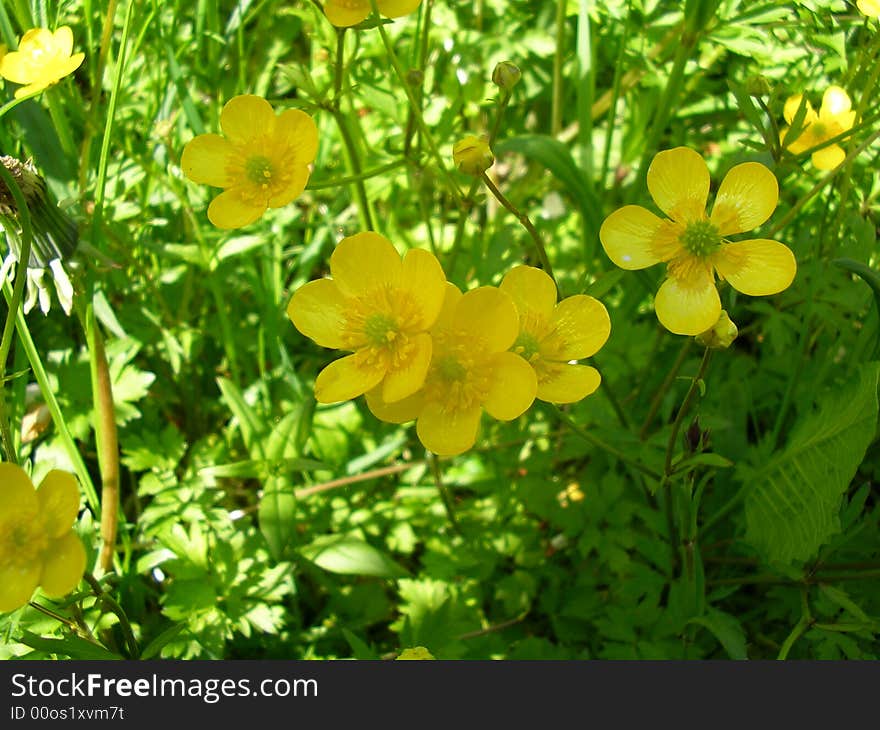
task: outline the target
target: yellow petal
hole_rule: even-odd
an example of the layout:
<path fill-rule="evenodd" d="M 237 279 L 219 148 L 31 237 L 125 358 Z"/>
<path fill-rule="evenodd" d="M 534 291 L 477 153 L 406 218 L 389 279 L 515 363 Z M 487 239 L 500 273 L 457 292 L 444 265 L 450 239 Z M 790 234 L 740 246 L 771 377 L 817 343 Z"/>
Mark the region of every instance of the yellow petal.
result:
<path fill-rule="evenodd" d="M 415 11 L 422 0 L 377 0 L 377 5 L 380 13 L 385 16 L 393 18 L 405 16 Z"/>
<path fill-rule="evenodd" d="M 833 144 L 814 152 L 811 157 L 812 163 L 817 169 L 824 170 L 831 170 L 835 168 L 843 162 L 846 156 L 845 152 L 838 144 Z"/>
<path fill-rule="evenodd" d="M 358 296 L 372 292 L 388 285 L 396 286 L 401 280 L 402 264 L 400 256 L 387 238 L 375 232 L 363 232 L 342 239 L 330 256 L 330 270 L 341 292 L 346 296 Z"/>
<path fill-rule="evenodd" d="M 421 388 L 425 381 L 432 354 L 432 340 L 430 335 L 426 333 L 421 333 L 411 338 L 411 343 L 414 349 L 410 355 L 400 367 L 389 368 L 385 376 L 382 393 L 383 401 L 390 404 L 401 400 L 411 395 Z"/>
<path fill-rule="evenodd" d="M 71 527 L 79 510 L 80 502 L 80 496 L 78 482 L 72 474 L 59 470 L 52 470 L 46 476 L 41 483 L 36 492 L 47 533 L 50 538 L 58 538 L 65 534 Z"/>
<path fill-rule="evenodd" d="M 0 74 L 4 78 L 18 84 L 27 84 L 32 80 L 34 73 L 33 65 L 29 56 L 20 52 L 14 51 L 6 54 L 0 61 Z"/>
<path fill-rule="evenodd" d="M 541 356 L 548 359 L 564 361 L 580 359 L 592 356 L 604 345 L 610 335 L 611 323 L 607 310 L 601 302 L 589 295 L 574 295 L 564 299 L 556 306 L 551 319 L 552 333 L 540 345 Z"/>
<path fill-rule="evenodd" d="M 214 134 L 203 134 L 195 137 L 187 143 L 183 150 L 181 158 L 181 168 L 185 176 L 194 182 L 224 188 L 231 184 L 226 171 L 234 148 L 224 137 Z"/>
<path fill-rule="evenodd" d="M 357 353 L 332 362 L 320 372 L 315 382 L 315 396 L 317 401 L 321 403 L 335 403 L 351 399 L 363 394 L 375 386 L 383 379 L 385 372 L 383 368 L 365 364 L 362 357 Z"/>
<path fill-rule="evenodd" d="M 291 109 L 281 113 L 275 121 L 275 137 L 278 142 L 288 145 L 292 151 L 297 165 L 307 165 L 314 161 L 318 148 L 318 133 L 316 125 L 312 117 L 301 110 Z"/>
<path fill-rule="evenodd" d="M 38 509 L 38 502 L 35 490 L 29 477 L 21 467 L 8 462 L 0 462 L 0 514 L 7 515 L 18 513 L 36 513 Z"/>
<path fill-rule="evenodd" d="M 54 31 L 53 36 L 53 43 L 58 54 L 64 56 L 70 56 L 73 48 L 73 34 L 70 26 L 61 26 Z"/>
<path fill-rule="evenodd" d="M 751 296 L 771 295 L 786 289 L 792 282 L 796 273 L 797 265 L 794 255 L 788 247 L 777 241 L 762 239 L 756 239 L 724 245 L 716 254 L 713 262 L 719 273 L 738 291 Z"/>
<path fill-rule="evenodd" d="M 446 291 L 446 278 L 440 263 L 432 253 L 419 249 L 410 249 L 406 254 L 403 260 L 400 284 L 401 288 L 408 291 L 418 304 L 420 312 L 419 320 L 412 325 L 413 330 L 428 330 L 435 324 L 442 308 Z"/>
<path fill-rule="evenodd" d="M 679 228 L 675 224 L 660 218 L 641 206 L 628 205 L 619 209 L 607 217 L 600 228 L 600 240 L 607 255 L 620 268 L 632 270 L 645 268 L 673 257 L 680 248 L 678 237 Z"/>
<path fill-rule="evenodd" d="M 331 24 L 337 27 L 349 27 L 357 24 L 367 18 L 370 13 L 371 8 L 369 0 L 326 0 L 324 7 L 325 15 Z"/>
<path fill-rule="evenodd" d="M 220 117 L 220 125 L 223 132 L 231 141 L 237 144 L 242 144 L 264 134 L 273 134 L 275 121 L 275 114 L 271 106 L 264 98 L 254 95 L 241 95 L 232 98 L 223 107 Z"/>
<path fill-rule="evenodd" d="M 789 126 L 795 118 L 802 102 L 804 96 L 799 94 L 789 97 L 785 103 L 783 115 Z M 803 124 L 804 126 L 817 120 L 817 116 L 809 101 L 803 101 L 806 109 Z"/>
<path fill-rule="evenodd" d="M 494 357 L 490 387 L 482 405 L 492 417 L 504 421 L 515 419 L 524 413 L 533 403 L 537 389 L 537 379 L 534 369 L 521 357 L 511 352 L 502 352 Z"/>
<path fill-rule="evenodd" d="M 460 290 L 451 282 L 447 282 L 445 286 L 444 297 L 440 312 L 434 325 L 431 331 L 436 331 L 447 330 L 453 327 L 455 312 L 459 302 L 463 296 Z"/>
<path fill-rule="evenodd" d="M 301 195 L 305 188 L 309 178 L 309 171 L 307 167 L 302 167 L 304 168 L 292 170 L 290 180 L 287 185 L 270 196 L 267 201 L 267 206 L 273 208 L 277 208 L 285 206 Z"/>
<path fill-rule="evenodd" d="M 857 0 L 857 5 L 860 11 L 866 15 L 872 17 L 880 17 L 880 0 Z"/>
<path fill-rule="evenodd" d="M 574 403 L 595 392 L 601 383 L 601 376 L 595 368 L 588 366 L 576 364 L 561 363 L 551 365 L 547 370 L 546 377 L 542 377 L 539 382 L 536 397 L 543 401 L 553 403 Z"/>
<path fill-rule="evenodd" d="M 393 403 L 386 403 L 381 396 L 383 388 L 381 385 L 372 389 L 365 394 L 367 405 L 374 416 L 383 421 L 391 423 L 404 423 L 416 419 L 419 415 L 425 404 L 423 391 L 419 391 L 408 397 Z"/>
<path fill-rule="evenodd" d="M 503 352 L 511 347 L 519 333 L 519 317 L 514 303 L 511 297 L 497 288 L 488 286 L 483 286 L 465 293 L 458 303 L 454 313 L 453 326 L 472 338 L 483 343 L 487 353 Z"/>
<path fill-rule="evenodd" d="M 47 596 L 54 598 L 62 597 L 74 589 L 78 584 L 83 575 L 86 564 L 86 554 L 83 546 L 78 536 L 73 530 L 69 530 L 65 535 L 49 544 L 40 579 L 40 587 Z"/>
<path fill-rule="evenodd" d="M 833 85 L 826 89 L 824 93 L 822 103 L 820 107 L 819 116 L 820 120 L 824 122 L 838 115 L 851 111 L 851 101 L 846 91 L 841 87 Z"/>
<path fill-rule="evenodd" d="M 433 402 L 426 404 L 417 419 L 417 433 L 422 444 L 429 450 L 441 456 L 450 456 L 460 454 L 472 447 L 476 439 L 482 409 L 478 405 L 466 410 L 447 409 L 444 404 Z"/>
<path fill-rule="evenodd" d="M 748 162 L 734 166 L 727 174 L 718 189 L 710 220 L 719 230 L 720 236 L 725 236 L 751 230 L 763 224 L 772 214 L 778 202 L 778 186 L 776 178 L 768 168 L 759 163 Z"/>
<path fill-rule="evenodd" d="M 63 78 L 72 73 L 81 65 L 84 59 L 84 53 L 80 52 L 72 55 L 57 66 L 56 66 L 55 71 L 59 79 Z"/>
<path fill-rule="evenodd" d="M 721 309 L 720 299 L 710 273 L 702 266 L 694 266 L 683 276 L 670 275 L 661 286 L 655 298 L 655 311 L 661 324 L 671 332 L 683 335 L 696 335 L 705 331 L 717 322 Z"/>
<path fill-rule="evenodd" d="M 221 229 L 232 229 L 245 226 L 259 219 L 266 210 L 265 203 L 260 204 L 247 201 L 238 189 L 233 188 L 223 192 L 213 199 L 208 208 L 207 215 L 212 224 Z"/>
<path fill-rule="evenodd" d="M 793 154 L 797 155 L 813 146 L 817 143 L 813 135 L 808 128 L 795 138 L 789 136 L 790 128 L 785 127 L 780 134 L 780 142 L 784 148 Z"/>
<path fill-rule="evenodd" d="M 647 172 L 647 185 L 653 199 L 660 209 L 675 222 L 684 222 L 704 218 L 710 183 L 710 174 L 704 159 L 695 151 L 686 147 L 678 147 L 673 149 L 659 152 L 654 158 Z"/>
<path fill-rule="evenodd" d="M 41 570 L 40 562 L 34 562 L 25 566 L 4 565 L 0 567 L 0 612 L 7 612 L 12 611 L 26 604 L 30 599 L 39 582 Z"/>
<path fill-rule="evenodd" d="M 345 313 L 346 307 L 346 300 L 340 292 L 335 282 L 329 279 L 320 279 L 308 283 L 302 286 L 293 294 L 287 308 L 288 316 L 298 331 L 323 347 L 338 349 L 349 349 L 363 345 L 366 342 L 345 342 L 342 336 L 346 321 Z"/>
<path fill-rule="evenodd" d="M 46 88 L 50 85 L 48 81 L 43 80 L 17 89 L 13 97 L 17 99 L 25 97 L 42 90 Z"/>
<path fill-rule="evenodd" d="M 544 319 L 549 319 L 553 313 L 557 298 L 557 290 L 552 278 L 542 270 L 531 266 L 519 265 L 510 270 L 504 277 L 499 288 L 504 292 L 511 296 L 521 316 L 527 312 L 531 312 Z"/>

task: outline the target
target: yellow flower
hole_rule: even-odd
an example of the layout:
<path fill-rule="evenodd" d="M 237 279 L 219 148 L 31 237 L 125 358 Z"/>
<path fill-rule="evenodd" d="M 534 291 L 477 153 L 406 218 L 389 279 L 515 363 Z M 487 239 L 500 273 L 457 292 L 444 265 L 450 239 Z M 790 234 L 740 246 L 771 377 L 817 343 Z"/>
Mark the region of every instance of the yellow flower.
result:
<path fill-rule="evenodd" d="M 366 232 L 347 237 L 339 243 L 330 258 L 331 278 L 308 282 L 294 293 L 287 308 L 288 316 L 299 331 L 322 346 L 352 351 L 353 354 L 332 362 L 317 376 L 314 393 L 319 402 L 332 403 L 354 398 L 381 384 L 383 398 L 390 403 L 411 395 L 423 385 L 432 355 L 432 341 L 428 331 L 440 313 L 445 291 L 445 276 L 437 259 L 428 251 L 410 249 L 402 260 L 388 239 L 376 233 Z"/>
<path fill-rule="evenodd" d="M 76 70 L 85 58 L 83 53 L 72 54 L 73 44 L 73 35 L 69 26 L 61 26 L 54 33 L 46 29 L 36 28 L 27 31 L 21 40 L 17 51 L 6 53 L 0 61 L 0 76 L 15 83 L 25 85 L 14 93 L 16 99 L 44 89 L 56 83 Z"/>
<path fill-rule="evenodd" d="M 193 181 L 225 189 L 209 205 L 208 218 L 217 227 L 227 229 L 238 228 L 254 222 L 269 208 L 284 207 L 303 192 L 310 174 L 308 165 L 314 161 L 317 152 L 318 138 L 316 125 L 310 116 L 299 110 L 286 110 L 277 116 L 266 99 L 252 95 L 241 95 L 231 99 L 221 111 L 220 126 L 225 136 L 214 134 L 199 135 L 188 142 L 182 153 L 181 166 L 185 175 Z"/>
<path fill-rule="evenodd" d="M 880 0 L 857 0 L 857 5 L 860 11 L 869 17 L 880 18 Z"/>
<path fill-rule="evenodd" d="M 608 339 L 611 327 L 610 319 L 604 306 L 595 298 L 585 295 L 569 296 L 557 304 L 555 284 L 549 275 L 537 268 L 521 265 L 507 272 L 499 288 L 513 298 L 519 313 L 519 334 L 511 350 L 531 364 L 537 375 L 537 399 L 560 404 L 578 401 L 594 392 L 600 384 L 601 376 L 595 368 L 570 362 L 594 355 Z"/>
<path fill-rule="evenodd" d="M 425 647 L 421 646 L 405 649 L 395 658 L 398 660 L 434 660 L 435 658 Z"/>
<path fill-rule="evenodd" d="M 324 7 L 325 15 L 332 24 L 337 27 L 349 27 L 360 23 L 370 15 L 372 8 L 370 0 L 326 0 Z M 421 0 L 377 0 L 376 4 L 380 13 L 385 16 L 393 18 L 400 17 L 410 14 L 418 8 Z"/>
<path fill-rule="evenodd" d="M 66 472 L 53 470 L 45 477 L 36 491 L 24 470 L 12 463 L 0 463 L 0 611 L 11 611 L 27 603 L 38 585 L 48 597 L 61 597 L 75 588 L 83 574 L 86 561 L 85 549 L 71 526 L 79 509 L 79 492 L 75 478 Z"/>
<path fill-rule="evenodd" d="M 851 101 L 846 91 L 839 86 L 831 86 L 825 91 L 818 116 L 808 101 L 804 102 L 806 110 L 802 125 L 802 130 L 796 139 L 787 140 L 789 127 L 784 128 L 780 134 L 780 140 L 784 147 L 794 154 L 799 154 L 833 138 L 852 128 L 855 121 L 855 112 L 851 108 Z M 811 156 L 814 166 L 822 170 L 830 170 L 838 166 L 845 158 L 845 151 L 837 144 L 833 144 L 814 152 Z M 789 97 L 784 106 L 784 118 L 789 125 L 793 122 L 802 100 L 802 95 Z"/>
<path fill-rule="evenodd" d="M 472 135 L 468 135 L 454 144 L 453 149 L 453 157 L 454 163 L 458 170 L 466 175 L 480 176 L 494 164 L 494 157 L 489 146 L 487 139 Z"/>
<path fill-rule="evenodd" d="M 670 219 L 662 219 L 641 206 L 628 205 L 609 215 L 600 228 L 600 239 L 607 254 L 618 267 L 631 270 L 645 268 L 660 262 L 668 262 L 667 275 L 655 298 L 655 312 L 664 327 L 676 334 L 697 335 L 712 327 L 719 318 L 721 306 L 714 280 L 714 271 L 740 292 L 752 296 L 775 294 L 790 286 L 796 272 L 796 261 L 791 251 L 783 244 L 773 240 L 759 239 L 730 243 L 725 237 L 760 227 L 770 216 L 778 203 L 778 187 L 775 177 L 763 164 L 748 162 L 734 166 L 722 180 L 709 218 L 705 212 L 710 185 L 710 173 L 703 158 L 691 149 L 680 147 L 657 153 L 647 172 L 647 185 L 655 203 Z"/>
<path fill-rule="evenodd" d="M 433 354 L 424 387 L 412 396 L 396 403 L 388 403 L 378 388 L 367 392 L 367 403 L 373 413 L 382 420 L 399 423 L 417 419 L 417 434 L 423 446 L 439 455 L 457 455 L 474 445 L 483 409 L 496 419 L 506 421 L 517 418 L 533 403 L 537 389 L 536 372 L 520 356 L 508 351 L 516 339 L 519 331 L 518 314 L 511 296 L 494 287 L 481 287 L 462 294 L 453 284 L 448 283 L 441 313 L 432 329 Z"/>

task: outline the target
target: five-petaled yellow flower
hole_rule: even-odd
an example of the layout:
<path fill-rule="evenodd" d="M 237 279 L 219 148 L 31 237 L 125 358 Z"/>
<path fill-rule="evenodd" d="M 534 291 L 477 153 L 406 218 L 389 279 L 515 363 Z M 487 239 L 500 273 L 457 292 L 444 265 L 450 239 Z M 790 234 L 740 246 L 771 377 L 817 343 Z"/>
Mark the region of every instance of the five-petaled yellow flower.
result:
<path fill-rule="evenodd" d="M 271 106 L 265 99 L 252 95 L 241 95 L 231 99 L 221 111 L 220 125 L 224 135 L 206 134 L 196 136 L 184 148 L 181 161 L 183 173 L 193 181 L 225 189 L 209 205 L 208 218 L 217 227 L 227 229 L 242 227 L 256 221 L 267 209 L 285 206 L 302 193 L 309 178 L 309 166 L 315 159 L 318 143 L 317 128 L 312 118 L 304 112 L 291 109 L 276 115 Z"/>
<path fill-rule="evenodd" d="M 71 526 L 79 509 L 79 492 L 75 478 L 68 473 L 57 470 L 50 471 L 35 492 L 32 482 L 23 469 L 11 463 L 0 463 L 0 611 L 11 611 L 27 603 L 38 585 L 48 597 L 61 597 L 75 588 L 83 574 L 86 561 L 85 549 Z"/>
<path fill-rule="evenodd" d="M 324 12 L 329 21 L 336 27 L 348 27 L 358 24 L 367 18 L 372 10 L 371 0 L 326 0 L 324 7 Z M 408 15 L 417 9 L 422 0 L 376 0 L 376 4 L 380 13 L 384 16 L 394 18 Z"/>
<path fill-rule="evenodd" d="M 800 133 L 795 139 L 788 139 L 789 127 L 784 128 L 780 134 L 780 140 L 784 147 L 794 154 L 799 154 L 833 138 L 852 128 L 855 121 L 855 112 L 851 108 L 851 101 L 846 91 L 839 86 L 830 86 L 824 94 L 818 115 L 808 101 L 804 101 L 805 113 Z M 811 160 L 815 167 L 822 170 L 830 170 L 838 166 L 845 159 L 845 151 L 837 144 L 832 144 L 812 153 Z M 789 97 L 784 106 L 784 117 L 788 125 L 792 123 L 802 102 L 802 95 Z"/>
<path fill-rule="evenodd" d="M 367 403 L 373 413 L 382 420 L 399 423 L 417 419 L 417 435 L 426 448 L 439 455 L 456 455 L 468 450 L 475 442 L 483 409 L 495 419 L 506 421 L 517 418 L 532 405 L 537 391 L 537 378 L 534 370 L 523 358 L 509 350 L 519 334 L 518 314 L 512 297 L 495 287 L 484 286 L 463 294 L 449 282 L 441 313 L 432 329 L 433 354 L 424 387 L 412 396 L 396 403 L 386 403 L 380 388 L 367 392 Z"/>
<path fill-rule="evenodd" d="M 557 303 L 556 287 L 551 277 L 542 270 L 522 264 L 508 271 L 499 288 L 513 298 L 519 313 L 519 334 L 511 350 L 532 364 L 537 376 L 537 399 L 560 404 L 578 401 L 594 392 L 599 386 L 601 379 L 599 372 L 593 367 L 571 362 L 592 356 L 604 345 L 610 334 L 611 325 L 607 309 L 596 299 L 587 295 L 570 296 Z"/>
<path fill-rule="evenodd" d="M 42 90 L 56 83 L 76 70 L 81 64 L 84 58 L 83 52 L 72 54 L 73 44 L 73 35 L 69 26 L 61 26 L 54 33 L 46 29 L 36 28 L 28 30 L 21 39 L 18 50 L 6 53 L 0 61 L 0 76 L 15 83 L 24 85 L 15 92 L 16 99 Z"/>
<path fill-rule="evenodd" d="M 869 17 L 880 18 L 880 0 L 857 0 L 857 5 L 860 11 Z"/>
<path fill-rule="evenodd" d="M 445 276 L 437 259 L 427 251 L 411 248 L 402 259 L 388 239 L 374 232 L 364 232 L 345 238 L 337 246 L 330 258 L 331 278 L 308 282 L 294 293 L 287 308 L 288 315 L 298 330 L 321 346 L 352 351 L 352 354 L 332 362 L 317 376 L 314 393 L 319 402 L 330 403 L 352 399 L 381 384 L 382 398 L 390 403 L 406 398 L 423 386 L 432 354 L 432 340 L 428 332 L 440 314 L 445 292 Z"/>
<path fill-rule="evenodd" d="M 710 216 L 705 213 L 710 185 L 710 173 L 702 157 L 690 148 L 680 147 L 657 153 L 647 172 L 647 186 L 655 203 L 669 218 L 664 220 L 641 206 L 627 205 L 608 216 L 600 228 L 600 239 L 607 254 L 616 265 L 629 270 L 645 268 L 661 262 L 668 262 L 667 275 L 655 298 L 655 312 L 664 327 L 676 334 L 697 335 L 715 325 L 722 311 L 714 279 L 714 271 L 740 292 L 751 296 L 776 294 L 790 286 L 796 272 L 796 261 L 788 247 L 777 241 L 762 239 L 728 242 L 725 237 L 760 227 L 770 216 L 778 203 L 778 185 L 774 176 L 763 164 L 748 162 L 734 166 L 721 182 Z"/>

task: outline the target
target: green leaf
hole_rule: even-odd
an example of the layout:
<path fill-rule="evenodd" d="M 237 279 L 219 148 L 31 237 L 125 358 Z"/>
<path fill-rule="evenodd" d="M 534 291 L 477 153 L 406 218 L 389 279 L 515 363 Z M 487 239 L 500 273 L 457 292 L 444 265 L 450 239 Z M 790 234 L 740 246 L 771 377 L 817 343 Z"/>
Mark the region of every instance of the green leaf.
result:
<path fill-rule="evenodd" d="M 738 660 L 748 659 L 746 647 L 746 638 L 740 623 L 734 616 L 711 607 L 704 615 L 692 618 L 688 623 L 701 625 L 709 630 L 721 644 L 731 659 Z"/>
<path fill-rule="evenodd" d="M 746 540 L 772 563 L 784 565 L 808 560 L 840 529 L 839 512 L 842 498 L 874 437 L 878 410 L 877 389 L 880 363 L 873 362 L 858 369 L 856 378 L 820 397 L 817 410 L 804 418 L 797 424 L 784 451 L 753 475 L 745 505 L 747 527 Z"/>
<path fill-rule="evenodd" d="M 278 479 L 273 479 L 271 485 L 266 488 L 260 501 L 258 511 L 260 530 L 266 540 L 273 558 L 280 561 L 284 557 L 288 548 L 294 541 L 296 537 L 296 500 L 294 488 Z"/>
<path fill-rule="evenodd" d="M 328 572 L 351 575 L 359 575 L 389 578 L 398 578 L 408 575 L 407 571 L 373 546 L 354 536 L 338 535 L 320 537 L 309 545 L 301 549 L 301 554 Z"/>
<path fill-rule="evenodd" d="M 49 653 L 66 656 L 72 659 L 91 660 L 123 660 L 122 656 L 110 651 L 102 646 L 75 635 L 67 636 L 61 639 L 45 638 L 24 630 L 20 639 L 20 642 L 32 648 Z"/>
<path fill-rule="evenodd" d="M 141 651 L 140 659 L 146 660 L 158 655 L 162 648 L 174 639 L 186 626 L 186 622 L 180 622 L 172 625 L 153 638 L 147 646 Z"/>
<path fill-rule="evenodd" d="M 263 430 L 263 426 L 253 410 L 247 403 L 238 387 L 230 380 L 220 377 L 217 382 L 224 401 L 237 419 L 245 445 L 250 451 L 255 434 L 259 434 Z"/>
<path fill-rule="evenodd" d="M 352 632 L 345 628 L 341 628 L 345 638 L 352 650 L 354 659 L 363 660 L 377 660 L 381 657 L 368 646 L 365 642 Z"/>

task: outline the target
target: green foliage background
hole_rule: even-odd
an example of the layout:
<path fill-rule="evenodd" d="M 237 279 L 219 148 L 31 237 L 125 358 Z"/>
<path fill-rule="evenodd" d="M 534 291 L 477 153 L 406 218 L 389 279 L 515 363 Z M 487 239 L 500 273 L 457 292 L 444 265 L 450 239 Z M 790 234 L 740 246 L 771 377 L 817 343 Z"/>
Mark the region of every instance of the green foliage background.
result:
<path fill-rule="evenodd" d="M 423 0 L 421 11 L 384 28 L 409 79 L 446 169 L 433 158 L 376 27 L 346 33 L 347 80 L 340 106 L 365 171 L 383 170 L 364 182 L 374 222 L 401 251 L 413 246 L 437 249 L 450 280 L 463 288 L 496 283 L 515 263 L 535 263 L 527 231 L 480 189 L 462 205 L 450 189 L 471 184 L 451 167 L 451 144 L 465 134 L 489 132 L 499 92 L 489 79 L 496 62 L 509 59 L 524 71 L 499 127 L 494 173 L 505 195 L 530 217 L 546 242 L 563 294 L 588 293 L 604 301 L 612 318 L 612 337 L 594 359 L 604 381 L 597 394 L 562 410 L 540 403 L 510 425 L 485 421 L 476 449 L 440 464 L 460 530 L 450 522 L 414 428 L 379 423 L 362 401 L 317 407 L 311 391 L 315 374 L 334 356 L 297 333 L 284 314 L 294 288 L 325 273 L 334 242 L 363 228 L 353 186 L 333 183 L 353 170 L 328 103 L 334 82 L 337 34 L 312 3 L 259 0 L 15 2 L 0 9 L 0 29 L 10 48 L 27 27 L 69 24 L 86 61 L 76 75 L 12 111 L 0 125 L 1 151 L 34 161 L 100 257 L 83 256 L 77 280 L 95 289 L 94 310 L 107 339 L 123 468 L 118 568 L 101 581 L 134 628 L 132 645 L 117 614 L 85 588 L 51 607 L 68 625 L 30 608 L 0 617 L 4 657 L 378 658 L 421 644 L 439 658 L 574 659 L 665 658 L 877 658 L 880 609 L 878 410 L 877 131 L 878 26 L 848 2 L 709 2 L 477 0 L 471 4 Z M 622 273 L 605 257 L 597 236 L 603 217 L 626 202 L 650 205 L 643 172 L 656 150 L 688 145 L 707 157 L 716 187 L 726 170 L 744 160 L 763 162 L 779 178 L 780 204 L 765 229 L 792 248 L 800 265 L 793 286 L 778 296 L 748 299 L 727 288 L 721 298 L 741 332 L 731 349 L 714 354 L 693 408 L 672 448 L 679 461 L 672 478 L 658 490 L 674 417 L 699 367 L 702 349 L 661 329 L 651 307 L 663 267 Z M 182 146 L 196 134 L 217 130 L 222 103 L 243 92 L 314 114 L 321 145 L 307 192 L 241 232 L 218 232 L 204 215 L 212 191 L 186 181 L 178 168 Z M 55 309 L 26 319 L 76 449 L 98 485 L 88 353 L 79 325 Z M 844 148 L 861 151 L 831 175 L 778 148 L 783 103 L 791 94 L 806 93 L 816 107 L 828 84 L 845 86 L 863 118 Z M 75 467 L 57 424 L 19 447 L 38 477 L 53 466 Z M 17 344 L 5 372 L 26 373 L 5 383 L 16 424 L 25 414 L 30 362 Z M 85 509 L 77 527 L 95 562 L 98 520 Z"/>

